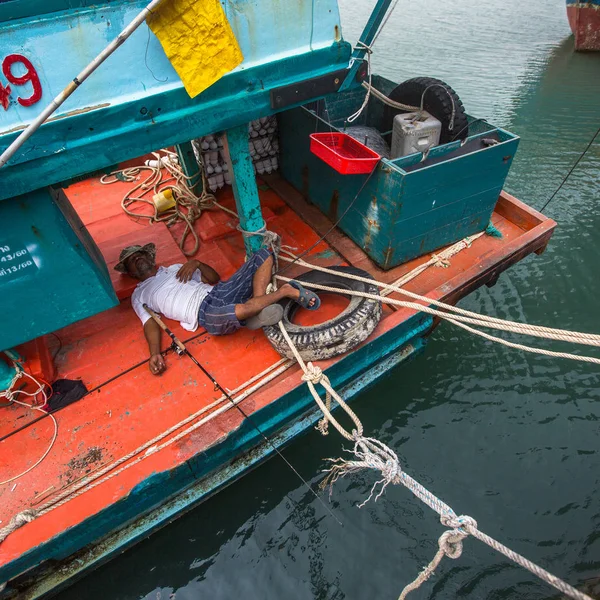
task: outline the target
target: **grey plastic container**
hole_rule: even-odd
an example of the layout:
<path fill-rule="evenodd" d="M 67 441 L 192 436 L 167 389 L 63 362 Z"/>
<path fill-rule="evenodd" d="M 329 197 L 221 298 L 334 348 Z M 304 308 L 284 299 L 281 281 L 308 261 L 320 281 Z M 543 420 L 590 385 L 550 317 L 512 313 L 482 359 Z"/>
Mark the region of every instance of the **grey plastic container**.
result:
<path fill-rule="evenodd" d="M 425 111 L 420 112 L 406 113 L 396 115 L 393 122 L 393 126 L 391 152 L 390 158 L 393 159 L 409 155 L 418 152 L 425 153 L 431 148 L 439 144 L 441 129 L 441 122 Z"/>

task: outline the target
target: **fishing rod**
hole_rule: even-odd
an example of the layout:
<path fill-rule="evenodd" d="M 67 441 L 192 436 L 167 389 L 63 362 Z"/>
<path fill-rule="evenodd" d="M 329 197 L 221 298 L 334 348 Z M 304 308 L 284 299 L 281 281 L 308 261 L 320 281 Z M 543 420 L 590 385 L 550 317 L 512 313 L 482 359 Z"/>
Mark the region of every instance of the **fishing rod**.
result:
<path fill-rule="evenodd" d="M 276 446 L 266 435 L 245 411 L 235 401 L 227 390 L 221 386 L 218 382 L 209 372 L 191 353 L 155 312 L 144 303 L 143 307 L 164 332 L 171 338 L 172 342 L 171 347 L 179 356 L 186 355 L 208 378 L 213 383 L 215 391 L 220 391 L 252 426 L 260 435 L 267 444 L 273 449 L 304 485 L 319 501 L 331 516 L 337 521 L 339 525 L 343 525 L 323 500 L 285 457 Z M 297 506 L 297 503 L 286 494 L 286 496 L 291 502 Z"/>

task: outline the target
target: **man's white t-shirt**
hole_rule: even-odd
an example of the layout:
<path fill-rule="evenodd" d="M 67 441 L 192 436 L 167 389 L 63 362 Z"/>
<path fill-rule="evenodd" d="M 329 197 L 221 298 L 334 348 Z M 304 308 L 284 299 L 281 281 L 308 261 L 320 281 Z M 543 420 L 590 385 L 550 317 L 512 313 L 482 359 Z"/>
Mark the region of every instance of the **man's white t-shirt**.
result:
<path fill-rule="evenodd" d="M 167 318 L 180 321 L 182 327 L 189 331 L 195 331 L 198 326 L 198 314 L 201 303 L 214 286 L 202 282 L 200 274 L 196 269 L 191 280 L 186 283 L 181 282 L 175 277 L 182 265 L 176 264 L 168 267 L 159 267 L 156 275 L 138 284 L 131 297 L 133 308 L 144 325 L 151 317 L 143 307 L 144 303 L 154 311 L 163 315 Z"/>

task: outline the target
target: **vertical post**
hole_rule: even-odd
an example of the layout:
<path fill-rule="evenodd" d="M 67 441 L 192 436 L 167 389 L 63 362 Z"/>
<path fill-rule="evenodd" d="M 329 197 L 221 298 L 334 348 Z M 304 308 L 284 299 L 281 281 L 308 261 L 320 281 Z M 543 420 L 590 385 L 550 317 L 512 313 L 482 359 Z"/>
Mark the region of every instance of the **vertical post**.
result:
<path fill-rule="evenodd" d="M 365 45 L 370 46 L 384 18 L 391 3 L 391 0 L 378 0 L 376 5 L 373 9 L 368 21 L 359 39 Z M 346 90 L 352 85 L 362 63 L 362 59 L 365 54 L 365 48 L 357 46 L 354 50 L 351 57 L 351 66 L 342 84 L 338 90 L 338 93 Z"/>
<path fill-rule="evenodd" d="M 191 190 L 197 195 L 199 190 L 195 189 L 201 180 L 200 168 L 196 159 L 192 143 L 189 141 L 175 146 L 177 154 L 179 159 L 179 163 L 185 175 L 190 178 L 187 182 Z"/>
<path fill-rule="evenodd" d="M 258 231 L 266 227 L 263 219 L 254 169 L 248 146 L 248 125 L 246 124 L 227 130 L 223 140 L 232 180 L 232 186 L 241 228 L 246 231 Z M 261 236 L 244 236 L 246 251 L 248 256 L 260 249 L 262 242 Z"/>

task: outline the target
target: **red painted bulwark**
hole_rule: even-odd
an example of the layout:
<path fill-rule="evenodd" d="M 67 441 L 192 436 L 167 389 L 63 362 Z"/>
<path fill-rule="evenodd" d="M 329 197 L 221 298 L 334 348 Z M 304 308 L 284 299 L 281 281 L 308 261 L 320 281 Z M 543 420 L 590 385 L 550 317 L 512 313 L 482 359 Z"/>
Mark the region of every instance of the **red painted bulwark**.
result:
<path fill-rule="evenodd" d="M 187 358 L 167 354 L 168 369 L 160 378 L 150 374 L 147 364 L 148 351 L 139 321 L 127 297 L 135 282 L 113 279 L 122 299 L 120 306 L 60 330 L 52 344 L 58 378 L 81 379 L 92 393 L 56 413 L 60 431 L 56 443 L 42 465 L 18 480 L 16 486 L 0 486 L 0 520 L 5 524 L 19 511 L 38 506 L 84 476 L 123 457 L 219 397 L 212 384 Z M 121 499 L 150 474 L 172 469 L 227 436 L 243 420 L 239 412 L 230 409 L 202 426 L 191 434 L 142 460 L 136 465 L 17 530 L 2 543 L 1 566 Z M 556 224 L 506 194 L 502 196 L 492 222 L 504 234 L 501 239 L 483 236 L 451 260 L 450 268 L 430 268 L 406 286 L 408 290 L 453 302 L 531 252 L 542 250 Z M 114 264 L 122 244 L 156 242 L 159 263 L 182 262 L 183 258 L 176 243 L 183 230 L 180 225 L 170 228 L 123 216 L 119 201 L 131 184 L 100 185 L 96 178 L 69 187 L 65 191 L 110 264 Z M 178 323 L 168 322 L 176 335 L 189 342 L 187 346 L 225 388 L 233 389 L 280 359 L 261 331 L 242 330 L 232 336 L 212 337 L 199 330 L 194 335 L 182 330 Z M 318 242 L 320 234 L 328 231 L 332 223 L 282 180 L 269 179 L 270 188 L 260 192 L 268 228 L 282 235 L 283 243 L 301 250 Z M 48 417 L 26 426 L 39 416 L 18 405 L 2 409 L 0 464 L 0 481 L 29 468 L 46 450 L 54 429 Z M 202 240 L 197 258 L 211 265 L 226 279 L 244 262 L 244 243 L 231 216 L 217 210 L 204 212 L 196 226 Z M 349 263 L 365 269 L 379 279 L 391 282 L 429 258 L 425 256 L 388 272 L 379 271 L 362 250 L 337 230 L 312 249 L 305 260 L 325 266 Z M 242 402 L 245 413 L 251 414 L 302 384 L 296 365 Z M 414 311 L 386 309 L 373 338 L 404 324 Z M 323 315 L 333 314 L 342 307 L 338 301 L 324 299 Z M 218 201 L 233 209 L 231 191 L 223 191 Z M 293 277 L 303 270 L 294 266 L 285 274 Z M 338 358 L 320 364 L 324 370 Z"/>

